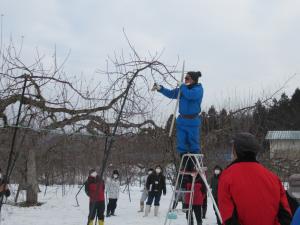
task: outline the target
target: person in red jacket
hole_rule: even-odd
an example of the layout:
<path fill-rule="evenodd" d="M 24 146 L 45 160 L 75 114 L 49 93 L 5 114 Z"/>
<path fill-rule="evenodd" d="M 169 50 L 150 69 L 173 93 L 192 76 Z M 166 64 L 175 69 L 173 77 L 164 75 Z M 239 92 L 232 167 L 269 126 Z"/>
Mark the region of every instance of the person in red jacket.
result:
<path fill-rule="evenodd" d="M 92 225 L 96 215 L 97 213 L 98 220 L 98 224 L 100 225 L 104 225 L 104 221 L 105 201 L 104 192 L 105 186 L 104 181 L 98 176 L 96 171 L 94 170 L 96 169 L 91 169 L 89 172 L 89 176 L 86 182 L 85 183 L 85 191 L 87 195 L 88 195 L 90 200 L 89 204 L 89 208 L 88 225 Z"/>
<path fill-rule="evenodd" d="M 187 211 L 186 213 L 186 217 L 188 221 L 189 216 L 189 212 L 191 215 L 190 216 L 190 224 L 188 225 L 193 225 L 193 213 L 195 214 L 197 225 L 202 225 L 202 207 L 207 190 L 205 185 L 199 174 L 198 174 L 195 181 L 194 186 L 194 192 L 193 199 L 191 199 L 191 193 L 187 192 L 185 196 L 185 204 L 184 208 L 189 210 L 190 202 L 192 203 L 191 212 Z M 190 179 L 186 184 L 186 191 L 190 191 L 192 187 L 192 179 Z"/>
<path fill-rule="evenodd" d="M 240 133 L 235 135 L 232 141 L 232 147 L 234 160 L 222 173 L 219 179 L 218 190 L 218 205 L 224 225 L 289 225 L 291 222 L 291 214 L 284 188 L 279 178 L 274 174 L 259 163 L 256 159 L 257 154 L 262 148 L 254 136 L 249 133 Z"/>

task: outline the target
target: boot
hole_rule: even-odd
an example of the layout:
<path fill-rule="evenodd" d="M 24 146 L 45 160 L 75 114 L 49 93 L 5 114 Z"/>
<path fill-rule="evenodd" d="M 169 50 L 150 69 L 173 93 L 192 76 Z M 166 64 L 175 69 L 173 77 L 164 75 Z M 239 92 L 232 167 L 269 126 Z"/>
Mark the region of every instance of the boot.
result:
<path fill-rule="evenodd" d="M 115 213 L 115 209 L 113 209 L 112 211 L 111 209 L 110 215 L 112 216 L 116 216 Z"/>
<path fill-rule="evenodd" d="M 137 212 L 144 212 L 144 202 L 140 202 L 140 210 Z"/>
<path fill-rule="evenodd" d="M 98 223 L 100 225 L 104 225 L 104 220 L 99 220 Z"/>
<path fill-rule="evenodd" d="M 150 207 L 152 207 L 150 205 L 146 205 L 144 217 L 147 217 L 150 211 Z"/>
<path fill-rule="evenodd" d="M 88 223 L 88 225 L 93 225 L 93 220 L 89 220 Z"/>
<path fill-rule="evenodd" d="M 155 206 L 154 209 L 154 216 L 158 216 L 158 214 L 159 206 Z"/>

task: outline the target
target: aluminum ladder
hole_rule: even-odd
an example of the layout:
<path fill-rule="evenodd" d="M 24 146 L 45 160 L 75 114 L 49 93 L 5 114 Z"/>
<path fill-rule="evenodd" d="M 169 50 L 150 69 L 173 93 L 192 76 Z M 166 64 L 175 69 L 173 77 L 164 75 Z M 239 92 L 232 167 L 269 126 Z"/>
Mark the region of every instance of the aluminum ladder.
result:
<path fill-rule="evenodd" d="M 167 214 L 165 220 L 164 225 L 171 224 L 177 217 L 177 211 L 189 212 L 188 213 L 187 225 L 189 225 L 191 221 L 192 216 L 192 209 L 194 193 L 194 188 L 195 182 L 197 175 L 200 175 L 206 187 L 208 194 L 212 201 L 214 207 L 215 207 L 217 215 L 222 223 L 222 219 L 218 208 L 211 191 L 206 178 L 205 171 L 208 169 L 204 166 L 203 162 L 204 154 L 193 154 L 189 153 L 183 155 L 181 159 L 179 170 L 177 176 L 175 185 L 172 196 Z M 190 193 L 189 207 L 184 209 L 177 209 L 173 207 L 177 204 L 179 195 L 184 195 L 188 193 Z M 192 181 L 191 190 L 182 190 L 182 185 L 184 176 L 192 176 Z M 187 166 L 190 161 L 194 169 L 193 171 L 186 171 Z"/>

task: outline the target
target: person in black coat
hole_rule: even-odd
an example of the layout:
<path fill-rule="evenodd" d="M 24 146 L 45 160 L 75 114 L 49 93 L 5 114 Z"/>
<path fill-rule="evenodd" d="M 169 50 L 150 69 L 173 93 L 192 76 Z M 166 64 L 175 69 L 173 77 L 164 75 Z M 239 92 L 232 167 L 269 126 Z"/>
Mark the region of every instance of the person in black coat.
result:
<path fill-rule="evenodd" d="M 216 203 L 218 204 L 218 185 L 220 174 L 221 176 L 222 168 L 220 166 L 216 165 L 214 168 L 214 173 L 212 177 L 211 176 L 211 180 L 210 185 L 212 190 L 212 194 Z M 213 206 L 216 216 L 217 220 L 217 224 L 220 225 L 221 225 L 221 223 L 219 217 L 217 215 L 216 211 L 215 206 Z"/>
<path fill-rule="evenodd" d="M 287 191 L 286 189 L 286 194 L 291 211 L 292 212 L 292 216 L 294 215 L 297 209 L 300 205 L 300 200 L 299 196 L 300 192 L 300 174 L 292 174 L 289 178 L 288 180 L 289 184 Z M 298 196 L 298 200 L 297 198 L 296 196 Z"/>
<path fill-rule="evenodd" d="M 158 216 L 158 211 L 160 203 L 161 194 L 162 194 L 166 195 L 166 184 L 165 177 L 162 173 L 162 169 L 159 165 L 155 167 L 155 172 L 149 175 L 146 182 L 146 188 L 148 192 L 148 198 L 146 203 L 145 214 L 144 216 L 148 216 L 149 212 L 154 199 L 154 204 L 155 208 L 154 209 L 154 216 Z"/>
<path fill-rule="evenodd" d="M 300 205 L 296 198 L 291 194 L 290 195 L 289 191 L 286 191 L 286 194 L 289 205 L 291 210 L 292 215 L 293 217 L 297 209 Z"/>

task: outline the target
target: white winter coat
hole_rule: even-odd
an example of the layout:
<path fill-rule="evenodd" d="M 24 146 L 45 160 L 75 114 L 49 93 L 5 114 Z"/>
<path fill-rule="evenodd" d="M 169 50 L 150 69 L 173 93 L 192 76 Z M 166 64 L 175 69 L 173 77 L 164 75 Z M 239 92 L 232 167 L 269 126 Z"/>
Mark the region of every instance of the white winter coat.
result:
<path fill-rule="evenodd" d="M 108 196 L 108 198 L 114 199 L 118 199 L 119 197 L 120 186 L 120 182 L 119 179 L 115 179 L 111 178 L 113 179 L 108 179 L 107 182 L 105 189 L 106 189 L 106 192 Z"/>

